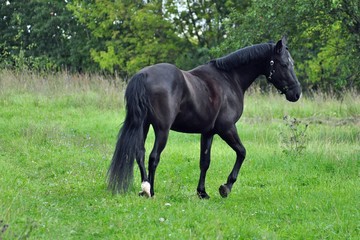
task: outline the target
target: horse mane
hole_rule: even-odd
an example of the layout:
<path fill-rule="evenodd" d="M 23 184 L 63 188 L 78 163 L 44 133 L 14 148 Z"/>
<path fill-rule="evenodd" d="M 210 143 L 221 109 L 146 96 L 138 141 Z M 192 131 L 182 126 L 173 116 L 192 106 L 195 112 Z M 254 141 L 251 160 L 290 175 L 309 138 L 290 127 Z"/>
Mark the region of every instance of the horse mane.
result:
<path fill-rule="evenodd" d="M 258 44 L 240 49 L 225 56 L 213 60 L 210 62 L 213 62 L 217 68 L 224 70 L 230 70 L 239 66 L 242 65 L 246 64 L 253 60 L 262 59 L 268 56 L 271 51 L 272 51 L 274 47 L 274 43 L 261 43 L 263 44 Z"/>

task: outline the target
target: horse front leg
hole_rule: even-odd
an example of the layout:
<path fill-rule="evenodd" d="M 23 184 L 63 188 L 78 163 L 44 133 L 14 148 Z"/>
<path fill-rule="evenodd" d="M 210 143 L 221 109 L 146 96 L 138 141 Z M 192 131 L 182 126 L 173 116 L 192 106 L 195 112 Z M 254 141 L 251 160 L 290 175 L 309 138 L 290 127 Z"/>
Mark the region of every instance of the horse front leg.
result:
<path fill-rule="evenodd" d="M 233 125 L 229 130 L 218 135 L 236 152 L 236 161 L 232 170 L 229 176 L 228 176 L 226 184 L 224 184 L 220 186 L 219 191 L 220 195 L 224 198 L 228 196 L 231 191 L 233 185 L 237 179 L 241 166 L 245 158 L 246 154 L 246 150 L 242 143 L 241 142 L 236 129 L 235 125 Z"/>
<path fill-rule="evenodd" d="M 205 189 L 205 185 L 206 173 L 209 167 L 210 163 L 210 155 L 212 142 L 213 138 L 213 134 L 209 135 L 202 134 L 201 137 L 200 159 L 200 167 L 201 173 L 200 171 L 200 176 L 197 188 L 197 193 L 200 199 L 208 199 L 210 198 L 208 194 L 206 193 Z"/>

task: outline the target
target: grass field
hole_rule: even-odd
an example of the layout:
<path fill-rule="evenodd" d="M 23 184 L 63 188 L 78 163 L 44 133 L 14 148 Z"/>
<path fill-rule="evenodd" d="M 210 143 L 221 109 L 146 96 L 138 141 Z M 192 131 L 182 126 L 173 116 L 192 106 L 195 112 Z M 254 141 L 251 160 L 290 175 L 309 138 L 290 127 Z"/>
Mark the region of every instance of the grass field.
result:
<path fill-rule="evenodd" d="M 212 151 L 212 160 L 207 179 L 207 190 L 211 198 L 207 200 L 199 200 L 196 195 L 196 188 L 199 175 L 199 136 L 172 132 L 157 171 L 155 198 L 149 199 L 136 196 L 140 186 L 139 173 L 135 168 L 135 185 L 127 195 L 112 195 L 106 188 L 106 174 L 114 148 L 117 134 L 124 117 L 123 100 L 123 87 L 118 79 L 109 80 L 103 77 L 60 74 L 46 75 L 0 71 L 0 239 L 332 239 L 360 239 L 360 96 L 355 93 L 347 92 L 339 101 L 330 95 L 316 94 L 311 97 L 304 97 L 297 103 L 289 103 L 280 94 L 260 94 L 255 88 L 246 96 L 244 113 L 237 125 L 240 136 L 247 150 L 247 156 L 237 182 L 228 198 L 223 200 L 218 193 L 218 188 L 226 179 L 235 161 L 235 153 L 219 138 L 215 137 Z M 293 145 L 291 141 L 296 131 L 301 132 L 307 123 L 306 135 L 296 137 L 300 147 Z M 284 115 L 299 119 L 298 125 L 283 120 Z M 148 153 L 152 147 L 153 135 L 151 131 L 146 146 Z"/>

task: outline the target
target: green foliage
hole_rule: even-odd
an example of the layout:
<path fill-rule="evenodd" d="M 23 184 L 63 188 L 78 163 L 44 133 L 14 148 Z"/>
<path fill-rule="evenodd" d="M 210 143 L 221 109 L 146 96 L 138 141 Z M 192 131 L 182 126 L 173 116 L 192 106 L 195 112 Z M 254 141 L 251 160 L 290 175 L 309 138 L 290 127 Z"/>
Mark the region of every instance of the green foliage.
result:
<path fill-rule="evenodd" d="M 312 82 L 312 83 L 317 85 L 323 89 L 330 88 L 342 90 L 346 87 L 349 87 L 347 83 L 347 79 L 352 73 L 352 66 L 348 64 L 351 62 L 350 55 L 348 55 L 343 51 L 349 40 L 341 37 L 341 23 L 338 21 L 333 24 L 328 41 L 324 46 L 320 48 L 318 54 L 311 59 L 307 61 L 308 68 L 304 69 Z"/>
<path fill-rule="evenodd" d="M 170 0 L 164 2 L 165 10 L 165 17 L 171 21 L 178 36 L 182 37 L 185 41 L 185 51 L 177 57 L 176 62 L 182 68 L 189 69 L 202 64 L 210 60 L 213 56 L 211 49 L 218 46 L 223 42 L 226 32 L 224 21 L 234 9 L 240 13 L 245 11 L 250 0 L 242 1 L 223 0 L 219 1 L 199 1 L 195 0 L 179 1 Z"/>
<path fill-rule="evenodd" d="M 230 0 L 212 1 L 199 1 L 195 0 L 179 1 L 169 0 L 171 1 L 165 1 L 165 5 L 166 15 L 176 27 L 178 33 L 190 42 L 195 42 L 198 47 L 203 48 L 205 47 L 209 49 L 220 44 L 224 38 L 225 32 L 225 28 L 223 24 L 223 19 L 227 18 L 232 9 L 237 9 L 241 12 L 245 8 L 249 1 L 234 1 Z"/>
<path fill-rule="evenodd" d="M 183 50 L 183 44 L 182 39 L 175 34 L 174 27 L 170 22 L 165 20 L 162 16 L 157 13 L 158 6 L 154 4 L 148 4 L 143 9 L 139 9 L 132 17 L 130 24 L 131 25 L 130 30 L 135 35 L 129 36 L 129 43 L 135 46 L 130 48 L 129 54 L 131 54 L 130 60 L 126 63 L 126 68 L 128 72 L 133 73 L 137 72 L 140 68 L 160 62 L 167 62 L 174 63 L 177 57 Z"/>
<path fill-rule="evenodd" d="M 76 22 L 71 12 L 66 9 L 66 1 L 53 1 L 33 0 L 29 1 L 15 0 L 8 1 L 1 0 L 0 14 L 2 17 L 0 21 L 0 60 L 2 67 L 13 67 L 21 69 L 25 68 L 37 70 L 54 70 L 65 69 L 75 71 L 95 69 L 91 66 L 93 64 L 88 49 L 93 43 L 86 28 L 82 25 Z"/>
<path fill-rule="evenodd" d="M 204 47 L 205 48 L 200 48 L 190 47 L 190 49 L 194 49 L 191 51 L 186 51 L 179 55 L 176 59 L 175 64 L 185 70 L 188 70 L 194 68 L 194 67 L 205 63 L 209 61 L 210 57 L 210 51 L 208 48 Z"/>
<path fill-rule="evenodd" d="M 223 40 L 225 32 L 223 21 L 233 8 L 242 9 L 249 1 L 238 2 L 229 0 L 213 2 L 209 1 L 109 1 L 50 1 L 35 0 L 23 2 L 19 0 L 9 1 L 3 0 L 0 11 L 4 18 L 0 20 L 1 63 L 2 67 L 26 68 L 40 70 L 56 70 L 63 69 L 79 71 L 88 71 L 102 69 L 109 72 L 117 72 L 125 79 L 144 66 L 160 62 L 176 63 L 179 67 L 189 69 L 208 61 L 211 57 L 209 49 L 219 44 Z"/>
<path fill-rule="evenodd" d="M 103 49 L 92 49 L 91 54 L 94 60 L 100 64 L 101 68 L 105 69 L 111 72 L 115 71 L 119 72 L 122 77 L 126 78 L 134 73 L 143 67 L 160 62 L 175 62 L 177 56 L 182 50 L 181 38 L 175 34 L 174 26 L 168 21 L 164 19 L 159 6 L 160 3 L 153 2 L 145 4 L 141 1 L 136 2 L 120 1 L 97 1 L 93 3 L 84 3 L 81 1 L 75 1 L 68 6 L 82 23 L 87 25 L 95 37 L 106 44 Z"/>

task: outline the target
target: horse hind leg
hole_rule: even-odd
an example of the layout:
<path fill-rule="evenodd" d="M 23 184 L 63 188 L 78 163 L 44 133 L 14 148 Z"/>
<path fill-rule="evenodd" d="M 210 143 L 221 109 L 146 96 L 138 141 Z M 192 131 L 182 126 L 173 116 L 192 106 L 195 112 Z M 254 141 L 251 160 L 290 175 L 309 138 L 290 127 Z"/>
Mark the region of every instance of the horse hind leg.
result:
<path fill-rule="evenodd" d="M 154 194 L 154 188 L 155 172 L 160 160 L 160 156 L 166 145 L 169 133 L 169 129 L 162 130 L 158 129 L 154 129 L 155 131 L 155 142 L 151 153 L 150 153 L 148 166 L 149 172 L 150 192 L 150 194 L 151 198 Z"/>
<path fill-rule="evenodd" d="M 137 157 L 136 160 L 139 167 L 141 178 L 141 189 L 143 189 L 139 192 L 139 196 L 149 196 L 150 198 L 150 184 L 148 178 L 148 177 L 145 166 L 145 143 L 146 139 L 149 129 L 150 124 L 146 123 L 144 123 L 143 131 L 144 141 L 144 147 L 141 152 Z"/>

